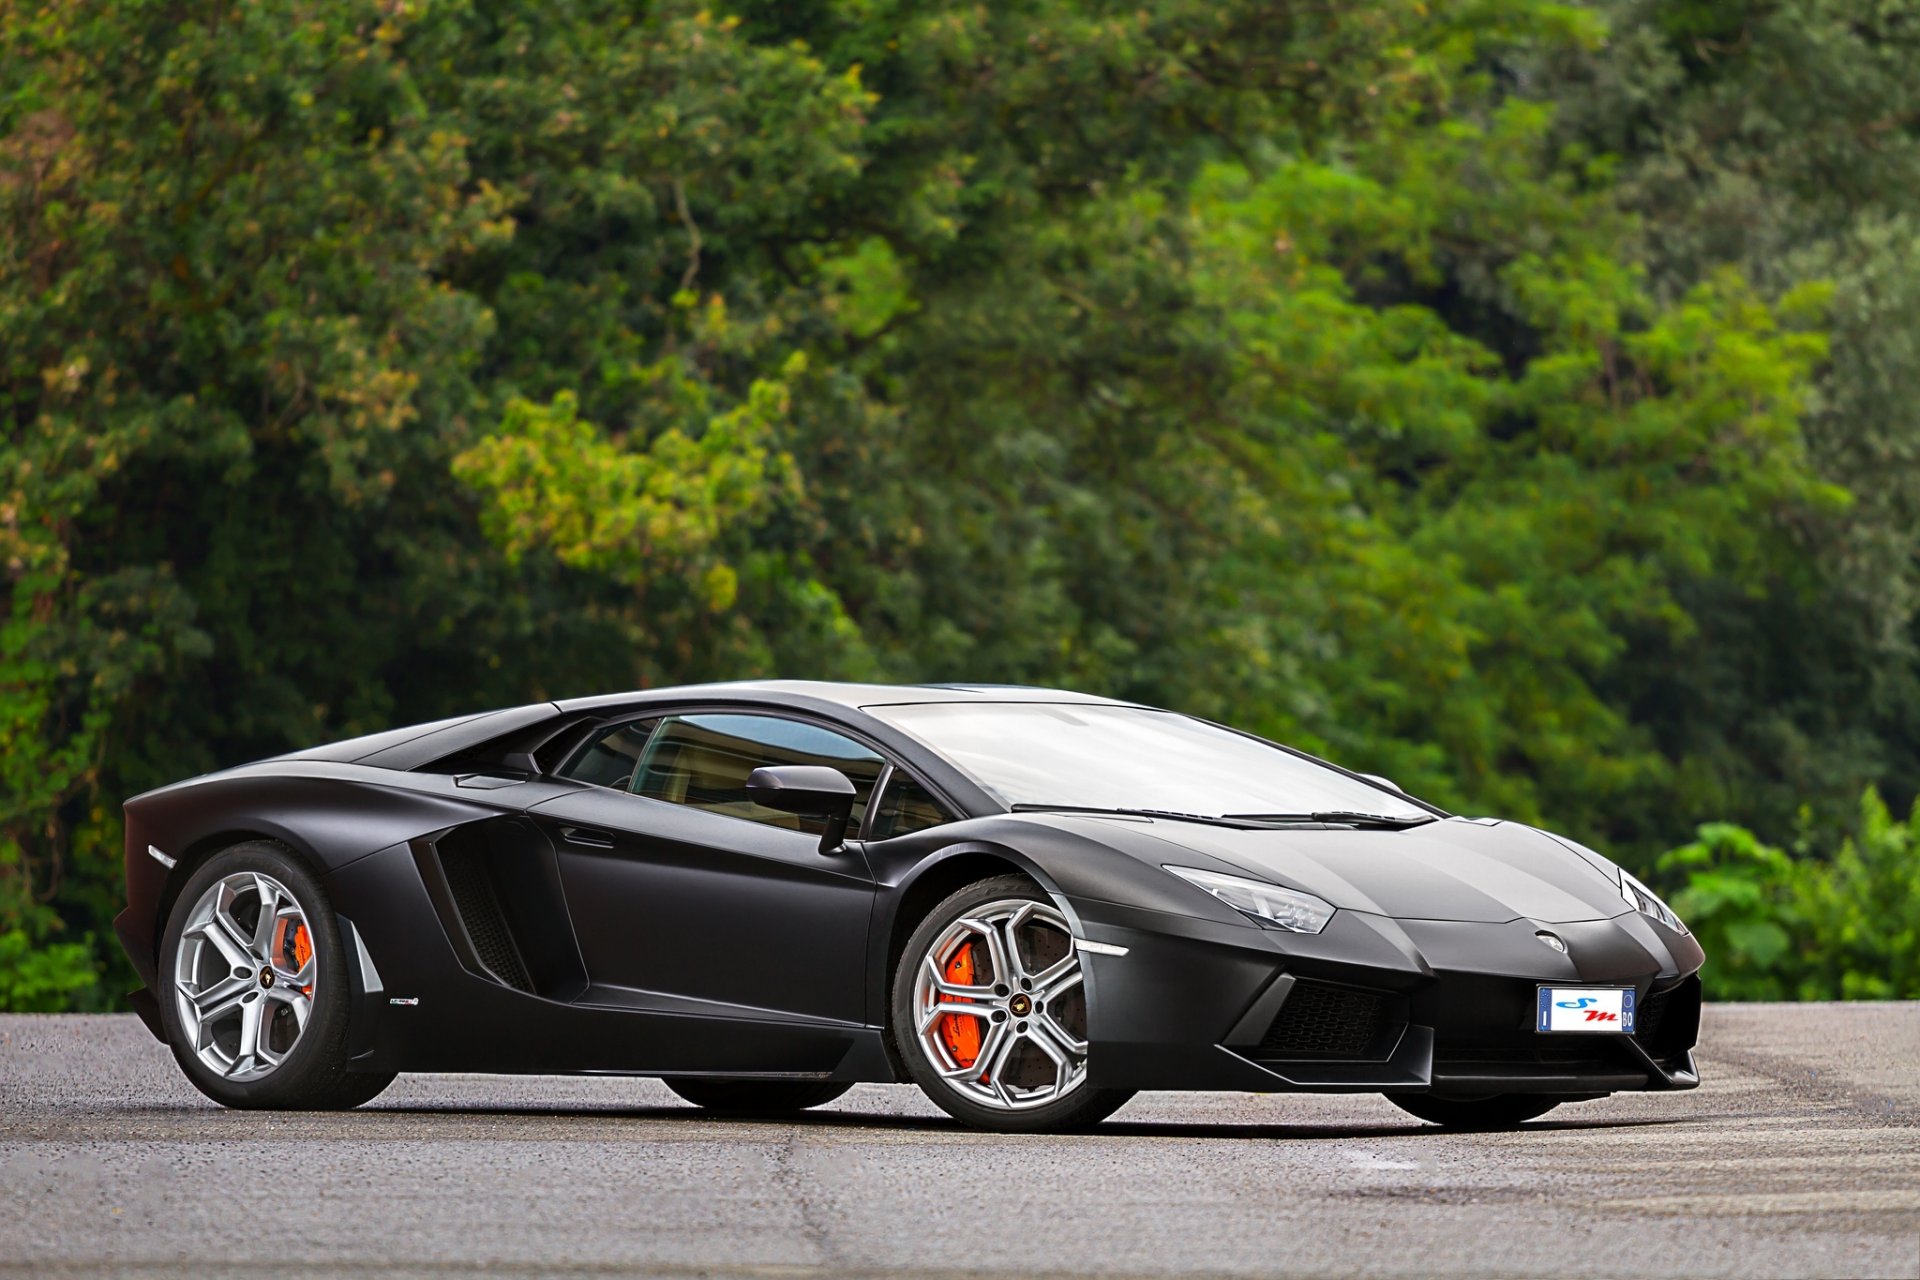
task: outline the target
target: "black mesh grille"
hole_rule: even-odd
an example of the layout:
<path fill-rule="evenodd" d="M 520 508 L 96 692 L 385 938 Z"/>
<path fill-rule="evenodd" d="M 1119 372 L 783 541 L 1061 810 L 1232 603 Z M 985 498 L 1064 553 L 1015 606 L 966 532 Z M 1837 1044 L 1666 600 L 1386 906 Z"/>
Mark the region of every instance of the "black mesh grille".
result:
<path fill-rule="evenodd" d="M 1664 1063 L 1676 1061 L 1693 1046 L 1698 1034 L 1700 1002 L 1700 982 L 1697 974 L 1664 991 L 1651 993 L 1637 1005 L 1634 1037 L 1651 1056 Z"/>
<path fill-rule="evenodd" d="M 1301 980 L 1295 984 L 1253 1056 L 1276 1059 L 1322 1058 L 1337 1059 L 1362 1059 L 1383 1056 L 1380 1051 L 1389 1000 L 1383 994 Z"/>
<path fill-rule="evenodd" d="M 1635 1037 L 1646 1043 L 1657 1043 L 1661 1024 L 1672 995 L 1671 991 L 1650 994 L 1635 1007 Z"/>
<path fill-rule="evenodd" d="M 493 883 L 480 859 L 464 853 L 443 853 L 440 859 L 449 890 L 479 960 L 500 981 L 519 990 L 531 992 L 534 988 L 503 915 Z"/>

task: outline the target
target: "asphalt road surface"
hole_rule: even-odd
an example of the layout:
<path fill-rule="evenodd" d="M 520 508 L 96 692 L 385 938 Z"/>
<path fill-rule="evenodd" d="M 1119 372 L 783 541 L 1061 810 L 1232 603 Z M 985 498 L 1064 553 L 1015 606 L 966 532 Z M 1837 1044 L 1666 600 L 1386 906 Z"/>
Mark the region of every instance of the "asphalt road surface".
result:
<path fill-rule="evenodd" d="M 1371 1096 L 1314 1098 L 1239 1094 L 1144 1094 L 1093 1134 L 1063 1138 L 992 1136 L 959 1129 L 907 1087 L 866 1086 L 797 1121 L 714 1121 L 649 1080 L 406 1076 L 371 1106 L 346 1115 L 225 1112 L 189 1089 L 168 1054 L 130 1017 L 0 1017 L 0 1276 L 107 1274 L 312 1279 L 344 1275 L 613 1275 L 798 1277 L 1253 1276 L 1920 1276 L 1920 1004 L 1710 1007 L 1701 1058 L 1706 1083 L 1694 1093 L 1630 1095 L 1565 1108 L 1510 1134 L 1447 1136 Z"/>

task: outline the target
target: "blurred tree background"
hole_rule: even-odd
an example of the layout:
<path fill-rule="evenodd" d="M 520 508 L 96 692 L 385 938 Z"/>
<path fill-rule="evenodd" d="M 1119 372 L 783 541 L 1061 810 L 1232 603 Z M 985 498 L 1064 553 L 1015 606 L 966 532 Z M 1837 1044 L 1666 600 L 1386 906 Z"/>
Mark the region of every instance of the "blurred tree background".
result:
<path fill-rule="evenodd" d="M 488 706 L 626 687 L 765 674 L 1058 683 L 1223 718 L 1398 781 L 1446 806 L 1551 824 L 1650 874 L 1714 948 L 1709 988 L 1729 997 L 1919 996 L 1920 825 L 1890 815 L 1920 787 L 1920 397 L 1920 229 L 1906 197 L 1920 187 L 1920 5 L 1901 0 L 1275 3 L 1271 0 L 745 0 L 729 6 L 602 0 L 0 1 L 0 567 L 0 1008 L 110 1008 L 131 981 L 107 926 L 119 898 L 119 801 L 176 778 L 336 737 Z"/>

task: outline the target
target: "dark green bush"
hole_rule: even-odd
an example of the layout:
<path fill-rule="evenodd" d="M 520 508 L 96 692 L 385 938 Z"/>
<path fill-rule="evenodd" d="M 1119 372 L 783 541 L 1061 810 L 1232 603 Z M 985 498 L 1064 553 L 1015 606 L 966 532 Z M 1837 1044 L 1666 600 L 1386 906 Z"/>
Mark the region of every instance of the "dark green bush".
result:
<path fill-rule="evenodd" d="M 1664 855 L 1657 872 L 1674 889 L 1670 902 L 1708 951 L 1703 977 L 1708 998 L 1739 1000 L 1920 998 L 1920 833 L 1920 802 L 1904 822 L 1894 817 L 1875 789 L 1862 797 L 1857 834 L 1839 836 L 1802 829 L 1792 853 L 1767 845 L 1747 829 L 1723 822 L 1703 825 L 1698 840 Z"/>

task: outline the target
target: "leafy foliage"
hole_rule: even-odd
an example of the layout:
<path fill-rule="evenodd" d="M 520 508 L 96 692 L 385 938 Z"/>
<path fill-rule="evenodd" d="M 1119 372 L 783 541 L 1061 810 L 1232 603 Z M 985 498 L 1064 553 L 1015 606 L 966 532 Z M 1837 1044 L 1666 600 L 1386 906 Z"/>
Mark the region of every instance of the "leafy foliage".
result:
<path fill-rule="evenodd" d="M 1741 827 L 1723 823 L 1702 825 L 1697 841 L 1662 856 L 1657 869 L 1682 886 L 1671 903 L 1700 939 L 1711 960 L 1704 976 L 1710 999 L 1913 999 L 1920 996 L 1920 809 L 1918 804 L 1905 822 L 1893 817 L 1878 793 L 1870 788 L 1861 800 L 1859 835 L 1843 838 L 1837 850 L 1818 850 L 1805 832 L 1793 854 L 1765 844 Z"/>
<path fill-rule="evenodd" d="M 1920 50 L 1920 10 L 1907 0 L 1824 0 L 1792 5 L 1677 5 L 1649 0 L 1602 0 L 1594 6 L 1613 29 L 1605 44 L 1524 51 L 1507 70 L 1555 84 L 1558 138 L 1610 154 L 1613 199 L 1639 219 L 1636 247 L 1656 295 L 1675 297 L 1721 269 L 1737 269 L 1769 298 L 1825 281 L 1831 345 L 1801 417 L 1811 467 L 1855 496 L 1846 513 L 1795 528 L 1800 554 L 1776 562 L 1764 589 L 1730 592 L 1702 583 L 1686 595 L 1708 645 L 1688 653 L 1648 646 L 1636 711 L 1667 755 L 1690 758 L 1704 797 L 1698 812 L 1735 814 L 1780 831 L 1809 803 L 1823 827 L 1845 827 L 1863 781 L 1874 778 L 1901 795 L 1917 787 L 1915 626 L 1920 590 L 1920 410 L 1910 388 L 1920 349 L 1920 243 L 1910 201 L 1920 170 L 1913 59 Z"/>
<path fill-rule="evenodd" d="M 47 918 L 52 914 L 44 908 L 30 914 L 21 926 L 0 933 L 0 1010 L 36 1012 L 62 1011 L 81 1001 L 94 986 L 98 976 L 91 947 L 83 942 L 47 942 L 57 923 Z"/>
<path fill-rule="evenodd" d="M 0 935 L 17 954 L 0 1005 L 107 1002 L 129 979 L 112 943 L 121 798 L 194 772 L 384 725 L 561 694 L 760 673 L 1064 683 L 1230 719 L 1396 778 L 1446 804 L 1553 822 L 1642 866 L 1705 815 L 1779 824 L 1806 800 L 1830 828 L 1866 782 L 1920 778 L 1910 726 L 1911 506 L 1898 479 L 1909 260 L 1897 200 L 1906 135 L 1823 129 L 1818 153 L 1793 142 L 1807 103 L 1769 97 L 1781 122 L 1715 149 L 1735 94 L 1784 58 L 1837 66 L 1869 43 L 1851 122 L 1900 103 L 1899 33 L 1819 11 L 1820 53 L 1799 52 L 1789 16 L 1502 0 L 1464 5 L 895 0 L 628 4 L 605 0 L 70 5 L 0 0 L 0 493 Z M 1786 256 L 1734 251 L 1735 173 L 1750 162 L 1792 177 L 1765 204 Z M 1883 216 L 1857 228 L 1823 191 L 1833 157 L 1853 157 Z M 1716 23 L 1757 24 L 1762 55 L 1690 56 L 1729 38 Z M 1848 438 L 1840 405 L 1878 414 L 1870 448 Z"/>

